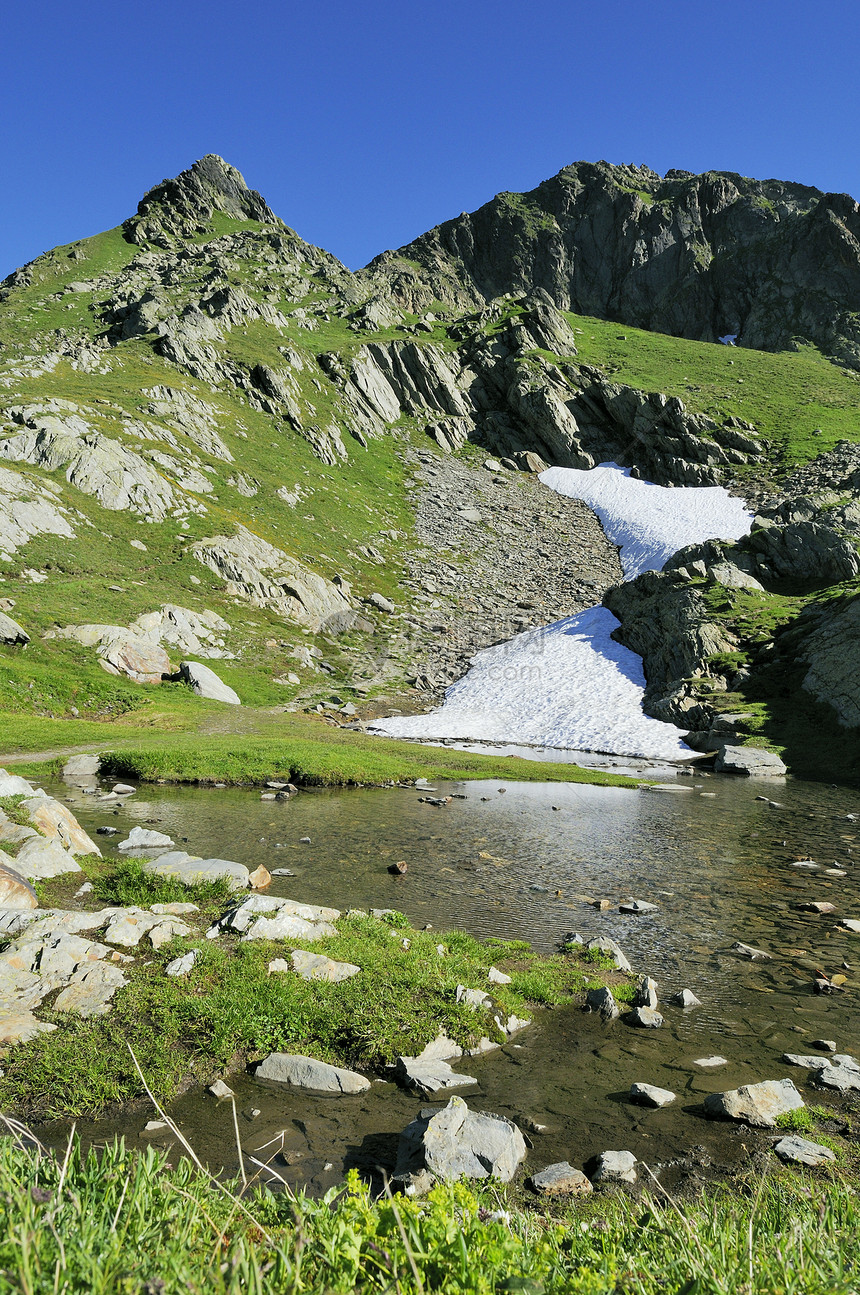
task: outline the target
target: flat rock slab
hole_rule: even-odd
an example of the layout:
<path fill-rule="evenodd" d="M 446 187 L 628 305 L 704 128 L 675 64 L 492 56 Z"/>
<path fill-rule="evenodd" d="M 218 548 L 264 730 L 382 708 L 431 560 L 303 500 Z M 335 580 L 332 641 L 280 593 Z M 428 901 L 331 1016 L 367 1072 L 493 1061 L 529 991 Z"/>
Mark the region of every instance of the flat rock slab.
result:
<path fill-rule="evenodd" d="M 228 889 L 232 892 L 249 888 L 249 870 L 243 865 L 232 861 L 220 859 L 201 859 L 178 852 L 172 852 L 144 864 L 144 870 L 160 876 L 174 878 L 188 887 L 226 879 Z"/>
<path fill-rule="evenodd" d="M 293 969 L 304 979 L 332 983 L 338 983 L 351 978 L 360 973 L 360 967 L 346 962 L 339 962 L 325 956 L 302 950 L 293 950 L 290 955 Z"/>
<path fill-rule="evenodd" d="M 809 1166 L 816 1167 L 835 1159 L 835 1153 L 828 1148 L 796 1136 L 789 1136 L 783 1138 L 775 1144 L 774 1150 L 779 1157 L 786 1162 L 803 1164 Z"/>
<path fill-rule="evenodd" d="M 189 974 L 193 967 L 199 955 L 197 950 L 192 950 L 187 953 L 176 958 L 165 966 L 165 974 L 172 977 L 183 977 Z"/>
<path fill-rule="evenodd" d="M 43 880 L 68 873 L 80 872 L 81 870 L 71 853 L 65 849 L 56 841 L 50 841 L 41 836 L 34 836 L 26 841 L 17 854 L 15 860 L 15 870 L 29 880 Z"/>
<path fill-rule="evenodd" d="M 355 1072 L 337 1067 L 308 1057 L 274 1052 L 260 1064 L 255 1073 L 257 1078 L 323 1092 L 354 1094 L 366 1091 L 371 1083 L 363 1076 Z"/>
<path fill-rule="evenodd" d="M 96 776 L 100 768 L 100 756 L 92 754 L 80 754 L 69 757 L 63 766 L 63 777 L 68 780 L 81 778 L 87 780 Z"/>
<path fill-rule="evenodd" d="M 551 1196 L 586 1195 L 593 1191 L 593 1185 L 583 1172 L 573 1167 L 567 1162 L 558 1162 L 531 1176 L 528 1180 L 528 1184 L 538 1195 Z"/>
<path fill-rule="evenodd" d="M 633 898 L 631 898 L 619 905 L 619 911 L 626 914 L 644 914 L 656 911 L 658 910 L 658 906 L 647 901 L 643 901 Z"/>
<path fill-rule="evenodd" d="M 30 1012 L 18 1012 L 0 1017 L 0 1045 L 11 1045 L 32 1040 L 42 1033 L 49 1032 L 57 1028 L 54 1024 L 40 1021 Z"/>
<path fill-rule="evenodd" d="M 704 1107 L 707 1114 L 714 1116 L 725 1116 L 738 1121 L 743 1121 L 756 1127 L 774 1127 L 779 1116 L 804 1107 L 803 1099 L 790 1078 L 757 1083 L 721 1093 L 710 1094 L 705 1098 Z"/>
<path fill-rule="evenodd" d="M 0 908 L 7 909 L 34 909 L 38 907 L 38 898 L 34 889 L 24 877 L 11 865 L 14 861 L 9 857 L 9 865 L 5 861 L 6 856 L 0 853 L 0 859 L 4 860 L 0 865 Z"/>
<path fill-rule="evenodd" d="M 493 1113 L 471 1111 L 462 1099 L 454 1096 L 443 1109 L 431 1114 L 425 1111 L 402 1132 L 399 1144 L 395 1178 L 408 1184 L 426 1173 L 432 1179 L 452 1180 L 463 1176 L 473 1179 L 495 1177 L 505 1182 L 510 1181 L 527 1152 L 523 1134 L 513 1122 Z"/>
<path fill-rule="evenodd" d="M 814 1081 L 818 1086 L 844 1093 L 860 1090 L 860 1072 L 840 1065 L 826 1065 L 815 1072 Z"/>
<path fill-rule="evenodd" d="M 84 1017 L 106 1014 L 110 1007 L 110 1001 L 117 990 L 128 983 L 120 968 L 113 963 L 97 962 L 76 972 L 68 985 L 58 996 L 54 1004 L 54 1010 L 74 1012 Z"/>
<path fill-rule="evenodd" d="M 174 842 L 169 835 L 135 825 L 131 830 L 129 836 L 125 841 L 118 843 L 117 848 L 121 851 L 156 848 L 167 848 L 173 846 Z"/>
<path fill-rule="evenodd" d="M 804 1068 L 810 1070 L 816 1070 L 831 1066 L 831 1060 L 821 1055 L 812 1055 L 784 1053 L 781 1059 L 788 1064 Z"/>
<path fill-rule="evenodd" d="M 644 1083 L 633 1083 L 630 1090 L 630 1100 L 635 1104 L 653 1108 L 661 1108 L 668 1105 L 676 1100 L 676 1094 L 672 1091 Z"/>
<path fill-rule="evenodd" d="M 478 1082 L 474 1077 L 456 1073 L 445 1060 L 422 1060 L 416 1057 L 408 1057 L 400 1056 L 396 1064 L 396 1078 L 409 1087 L 414 1088 L 429 1096 L 441 1091 L 473 1086 Z"/>
<path fill-rule="evenodd" d="M 732 951 L 736 953 L 740 956 L 752 960 L 771 960 L 772 956 L 770 953 L 745 944 L 741 942 L 737 941 L 732 945 Z"/>
<path fill-rule="evenodd" d="M 722 745 L 719 750 L 714 765 L 716 771 L 754 777 L 784 777 L 787 772 L 787 767 L 777 754 L 759 748 L 744 746 Z"/>
<path fill-rule="evenodd" d="M 591 1178 L 592 1184 L 621 1183 L 633 1184 L 638 1180 L 635 1167 L 637 1161 L 635 1155 L 628 1151 L 607 1151 L 597 1156 L 596 1161 L 596 1166 Z"/>

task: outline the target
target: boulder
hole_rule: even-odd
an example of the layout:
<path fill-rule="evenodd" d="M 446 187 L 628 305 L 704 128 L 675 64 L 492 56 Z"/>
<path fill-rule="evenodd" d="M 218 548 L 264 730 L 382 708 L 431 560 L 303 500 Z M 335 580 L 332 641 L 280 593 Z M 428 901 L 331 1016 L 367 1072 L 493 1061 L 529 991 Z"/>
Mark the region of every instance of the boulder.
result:
<path fill-rule="evenodd" d="M 646 1006 L 638 1007 L 633 1008 L 628 1017 L 629 1023 L 636 1027 L 643 1028 L 654 1029 L 662 1027 L 664 1019 L 660 1013 L 654 1009 Z"/>
<path fill-rule="evenodd" d="M 634 1083 L 630 1090 L 630 1099 L 632 1103 L 654 1108 L 663 1107 L 676 1100 L 676 1094 L 669 1090 L 644 1083 Z"/>
<path fill-rule="evenodd" d="M 0 909 L 34 909 L 38 907 L 38 898 L 34 889 L 24 877 L 11 866 L 13 860 L 9 857 L 9 864 L 4 863 L 0 864 Z M 0 858 L 4 859 L 8 857 L 0 854 Z"/>
<path fill-rule="evenodd" d="M 586 1175 L 566 1162 L 560 1162 L 549 1166 L 528 1178 L 527 1183 L 538 1195 L 550 1196 L 588 1195 L 594 1190 Z"/>
<path fill-rule="evenodd" d="M 260 1064 L 255 1073 L 257 1078 L 302 1088 L 333 1093 L 354 1094 L 366 1091 L 370 1086 L 369 1080 L 355 1072 L 330 1065 L 309 1057 L 280 1053 L 272 1053 Z"/>
<path fill-rule="evenodd" d="M 708 1094 L 705 1099 L 704 1107 L 707 1114 L 713 1116 L 725 1116 L 738 1121 L 743 1121 L 756 1127 L 774 1127 L 779 1116 L 804 1107 L 803 1099 L 790 1078 L 776 1081 L 765 1081 L 720 1093 Z"/>
<path fill-rule="evenodd" d="M 427 1184 L 434 1179 L 451 1180 L 463 1176 L 474 1179 L 493 1177 L 505 1182 L 510 1181 L 526 1154 L 526 1145 L 522 1134 L 514 1123 L 496 1114 L 471 1111 L 460 1097 L 453 1096 L 444 1108 L 435 1112 L 423 1112 L 401 1133 L 394 1180 L 406 1188 Z"/>
<path fill-rule="evenodd" d="M 0 1046 L 8 1046 L 32 1040 L 42 1033 L 50 1032 L 58 1027 L 54 1024 L 40 1021 L 30 1011 L 24 1011 L 0 1016 Z"/>
<path fill-rule="evenodd" d="M 591 1175 L 591 1183 L 600 1185 L 614 1183 L 621 1183 L 634 1184 L 637 1180 L 636 1168 L 637 1158 L 630 1151 L 607 1151 L 597 1156 L 594 1171 Z"/>
<path fill-rule="evenodd" d="M 636 1007 L 644 1007 L 656 1009 L 658 1005 L 657 983 L 650 977 L 646 975 L 641 975 L 638 980 L 632 1004 Z"/>
<path fill-rule="evenodd" d="M 28 811 L 30 820 L 34 827 L 49 840 L 57 842 L 72 854 L 93 854 L 100 856 L 100 849 L 83 829 L 66 806 L 56 799 L 45 796 L 39 796 L 21 802 L 21 806 Z"/>
<path fill-rule="evenodd" d="M 100 767 L 100 756 L 92 754 L 80 754 L 69 757 L 66 761 L 63 768 L 63 775 L 64 779 L 72 781 L 83 779 L 89 780 L 98 774 Z"/>
<path fill-rule="evenodd" d="M 24 645 L 30 641 L 30 637 L 18 623 L 4 613 L 0 611 L 0 642 L 11 645 Z"/>
<path fill-rule="evenodd" d="M 839 1065 L 823 1065 L 815 1072 L 814 1079 L 817 1086 L 834 1090 L 838 1092 L 846 1093 L 860 1090 L 860 1074 L 858 1070 Z"/>
<path fill-rule="evenodd" d="M 787 769 L 780 757 L 774 753 L 756 747 L 723 745 L 719 749 L 714 766 L 716 771 L 754 777 L 772 778 L 785 776 Z"/>
<path fill-rule="evenodd" d="M 585 1008 L 589 1012 L 597 1012 L 603 1020 L 608 1022 L 617 1018 L 619 1014 L 619 1008 L 610 989 L 606 986 L 587 990 Z"/>
<path fill-rule="evenodd" d="M 774 1146 L 774 1151 L 783 1161 L 815 1167 L 835 1160 L 835 1153 L 830 1149 L 797 1136 L 786 1136 L 778 1141 Z"/>
<path fill-rule="evenodd" d="M 236 692 L 222 681 L 211 668 L 198 662 L 183 661 L 180 667 L 179 676 L 182 681 L 188 684 L 197 695 L 204 698 L 219 701 L 233 705 L 242 705 Z"/>
<path fill-rule="evenodd" d="M 408 1087 L 417 1089 L 429 1097 L 438 1092 L 463 1087 L 474 1086 L 478 1081 L 470 1076 L 456 1073 L 445 1060 L 422 1060 L 416 1057 L 399 1056 L 397 1061 L 395 1073 L 398 1080 Z"/>

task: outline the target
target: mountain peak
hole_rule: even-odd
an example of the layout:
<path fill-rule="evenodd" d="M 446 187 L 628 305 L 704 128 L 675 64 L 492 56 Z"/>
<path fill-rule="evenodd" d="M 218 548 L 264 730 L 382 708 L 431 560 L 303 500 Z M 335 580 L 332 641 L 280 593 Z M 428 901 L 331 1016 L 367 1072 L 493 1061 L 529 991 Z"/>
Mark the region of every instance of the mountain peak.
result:
<path fill-rule="evenodd" d="M 218 211 L 237 219 L 280 225 L 280 222 L 257 191 L 249 189 L 241 173 L 216 154 L 207 154 L 174 178 L 165 179 L 146 193 L 139 204 L 136 215 L 125 222 L 123 228 L 128 240 L 137 244 L 150 243 L 167 246 L 207 230 L 214 212 Z"/>

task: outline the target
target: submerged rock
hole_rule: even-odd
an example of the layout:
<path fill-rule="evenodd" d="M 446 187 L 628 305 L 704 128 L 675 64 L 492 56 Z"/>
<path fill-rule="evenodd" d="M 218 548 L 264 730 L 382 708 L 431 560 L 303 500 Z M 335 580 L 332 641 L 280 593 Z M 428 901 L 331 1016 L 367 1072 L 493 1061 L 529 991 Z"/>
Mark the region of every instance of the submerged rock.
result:
<path fill-rule="evenodd" d="M 431 1096 L 440 1091 L 472 1086 L 478 1082 L 474 1077 L 454 1072 L 448 1062 L 440 1059 L 422 1059 L 418 1057 L 399 1056 L 397 1062 L 395 1071 L 396 1077 L 408 1087 L 418 1089 L 427 1096 Z"/>

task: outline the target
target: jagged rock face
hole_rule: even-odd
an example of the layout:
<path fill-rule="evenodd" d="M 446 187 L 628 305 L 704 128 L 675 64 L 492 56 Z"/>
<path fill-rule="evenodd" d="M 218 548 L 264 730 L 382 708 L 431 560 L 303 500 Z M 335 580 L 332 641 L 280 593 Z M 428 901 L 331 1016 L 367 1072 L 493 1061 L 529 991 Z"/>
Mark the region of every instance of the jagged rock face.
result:
<path fill-rule="evenodd" d="M 9 561 L 18 549 L 33 537 L 44 534 L 52 534 L 73 539 L 74 531 L 68 519 L 68 513 L 54 498 L 50 487 L 30 481 L 19 473 L 0 467 L 0 559 Z M 4 451 L 0 442 L 0 455 Z"/>
<path fill-rule="evenodd" d="M 843 726 L 855 728 L 860 727 L 860 597 L 856 596 L 844 600 L 833 608 L 827 608 L 819 618 L 817 627 L 806 638 L 799 650 L 799 659 L 809 664 L 809 668 L 803 680 L 803 687 L 820 701 L 831 704 Z"/>
<path fill-rule="evenodd" d="M 387 284 L 390 299 L 408 309 L 426 309 L 435 297 L 461 307 L 481 304 L 502 294 L 543 288 L 558 307 L 693 339 L 713 341 L 725 333 L 740 333 L 746 345 L 762 349 L 784 349 L 800 336 L 860 367 L 860 332 L 853 311 L 860 289 L 860 209 L 850 197 L 791 183 L 751 180 L 733 173 L 669 174 L 664 178 L 647 168 L 578 162 L 526 194 L 502 193 L 473 214 L 464 214 L 433 229 L 399 251 L 381 255 L 363 272 L 378 288 Z"/>
<path fill-rule="evenodd" d="M 126 221 L 123 228 L 128 240 L 138 244 L 153 243 L 165 247 L 206 230 L 214 212 L 219 211 L 234 218 L 278 225 L 279 221 L 258 192 L 249 190 L 241 174 L 217 155 L 209 154 L 172 179 L 167 179 L 148 191 L 139 204 L 136 216 Z"/>

